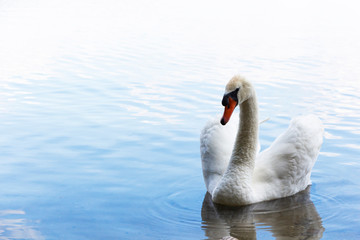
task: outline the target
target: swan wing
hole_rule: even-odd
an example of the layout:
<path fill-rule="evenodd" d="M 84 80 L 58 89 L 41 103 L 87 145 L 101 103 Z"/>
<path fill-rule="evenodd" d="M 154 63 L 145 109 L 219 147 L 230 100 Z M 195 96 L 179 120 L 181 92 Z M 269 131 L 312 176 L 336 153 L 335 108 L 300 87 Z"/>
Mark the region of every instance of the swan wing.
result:
<path fill-rule="evenodd" d="M 209 193 L 211 193 L 218 183 L 226 170 L 228 166 L 237 133 L 238 127 L 239 118 L 234 116 L 229 123 L 224 126 L 220 124 L 220 117 L 209 120 L 203 129 L 200 136 L 200 148 L 202 164 L 203 175 L 206 187 Z"/>
<path fill-rule="evenodd" d="M 311 115 L 295 117 L 290 123 L 289 128 L 275 140 L 269 148 L 259 154 L 257 158 L 253 177 L 254 193 L 257 197 L 259 201 L 268 200 L 292 195 L 305 189 L 310 183 L 310 174 L 316 160 L 323 141 L 323 125 L 318 117 Z"/>

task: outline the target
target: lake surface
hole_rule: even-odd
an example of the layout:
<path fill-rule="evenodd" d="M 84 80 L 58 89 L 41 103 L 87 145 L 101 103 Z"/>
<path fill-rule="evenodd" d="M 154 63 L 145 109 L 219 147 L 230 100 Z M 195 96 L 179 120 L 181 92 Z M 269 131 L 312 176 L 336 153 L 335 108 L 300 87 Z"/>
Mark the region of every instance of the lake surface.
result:
<path fill-rule="evenodd" d="M 244 239 L 360 239 L 360 31 L 357 1 L 300 1 L 288 3 L 280 1 L 236 1 L 232 2 L 184 1 L 85 1 L 4 0 L 0 4 L 0 239 L 218 239 L 228 236 Z M 323 147 L 312 173 L 312 185 L 306 191 L 292 197 L 240 208 L 215 207 L 207 195 L 202 175 L 199 147 L 199 134 L 207 120 L 223 113 L 221 102 L 226 82 L 236 73 L 241 73 L 253 82 L 257 92 L 261 119 L 271 118 L 260 127 L 261 148 L 265 149 L 288 125 L 291 118 L 303 114 L 314 113 L 323 120 L 326 130 Z"/>

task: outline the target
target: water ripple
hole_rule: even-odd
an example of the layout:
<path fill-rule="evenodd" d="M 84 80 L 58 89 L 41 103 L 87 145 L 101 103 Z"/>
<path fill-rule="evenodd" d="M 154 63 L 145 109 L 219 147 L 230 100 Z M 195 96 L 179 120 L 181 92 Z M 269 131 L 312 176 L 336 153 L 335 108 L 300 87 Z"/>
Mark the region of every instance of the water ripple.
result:
<path fill-rule="evenodd" d="M 188 228 L 197 229 L 199 226 L 199 206 L 201 203 L 202 195 L 201 193 L 203 189 L 198 187 L 190 187 L 189 183 L 199 178 L 192 178 L 184 181 L 180 181 L 175 183 L 171 185 L 171 189 L 175 189 L 175 192 L 162 192 L 154 198 L 152 199 L 148 209 L 148 214 L 147 218 L 154 223 L 160 223 L 164 225 L 180 226 L 184 226 Z"/>

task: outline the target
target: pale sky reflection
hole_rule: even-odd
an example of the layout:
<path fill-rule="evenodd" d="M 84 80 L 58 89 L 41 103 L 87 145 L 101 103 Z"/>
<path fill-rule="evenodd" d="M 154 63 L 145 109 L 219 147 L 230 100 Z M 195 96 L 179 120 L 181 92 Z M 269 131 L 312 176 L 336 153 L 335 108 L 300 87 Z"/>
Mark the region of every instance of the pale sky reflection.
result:
<path fill-rule="evenodd" d="M 34 229 L 28 222 L 24 216 L 26 213 L 21 210 L 14 210 L 8 209 L 10 210 L 0 210 L 0 239 L 4 240 L 17 239 L 26 239 L 41 240 L 45 239 L 39 231 Z"/>

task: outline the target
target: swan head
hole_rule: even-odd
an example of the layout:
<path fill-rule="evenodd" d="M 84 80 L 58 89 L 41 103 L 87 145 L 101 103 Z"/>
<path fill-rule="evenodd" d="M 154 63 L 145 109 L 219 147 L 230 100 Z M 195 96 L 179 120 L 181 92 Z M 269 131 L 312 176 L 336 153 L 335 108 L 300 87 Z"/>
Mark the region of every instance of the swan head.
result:
<path fill-rule="evenodd" d="M 230 79 L 230 80 L 226 86 L 225 91 L 225 93 L 222 100 L 222 104 L 225 108 L 223 116 L 221 119 L 221 124 L 224 125 L 229 121 L 232 114 L 237 105 L 239 105 L 251 97 L 253 93 L 253 89 L 251 83 L 249 82 L 243 77 L 239 75 L 235 75 L 234 77 Z"/>

